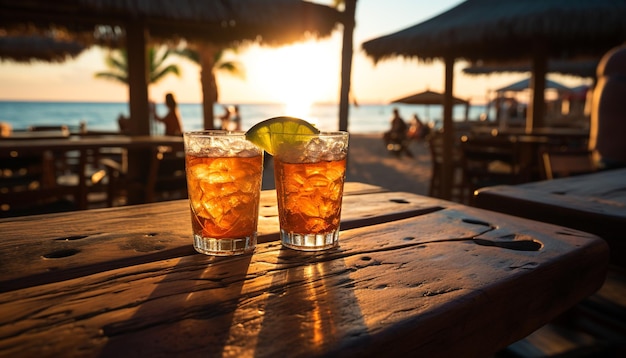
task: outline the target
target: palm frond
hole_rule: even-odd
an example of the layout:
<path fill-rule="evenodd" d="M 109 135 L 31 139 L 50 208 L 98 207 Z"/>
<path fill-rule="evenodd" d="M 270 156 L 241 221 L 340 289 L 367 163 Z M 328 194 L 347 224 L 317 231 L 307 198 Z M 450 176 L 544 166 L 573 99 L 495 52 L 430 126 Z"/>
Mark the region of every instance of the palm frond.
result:
<path fill-rule="evenodd" d="M 185 48 L 183 49 L 177 49 L 172 51 L 172 53 L 179 56 L 187 59 L 197 64 L 200 64 L 200 57 L 198 52 L 189 48 Z"/>
<path fill-rule="evenodd" d="M 180 76 L 180 70 L 178 66 L 174 64 L 164 66 L 169 55 L 176 52 L 165 47 L 161 48 L 153 46 L 147 49 L 146 56 L 148 61 L 147 65 L 149 72 L 148 79 L 150 83 L 155 83 L 159 81 L 169 74 Z M 100 78 L 122 82 L 128 84 L 128 67 L 127 54 L 125 50 L 117 50 L 108 53 L 105 59 L 105 63 L 110 71 L 97 73 L 95 75 L 96 78 Z"/>
<path fill-rule="evenodd" d="M 180 76 L 180 70 L 178 66 L 174 65 L 168 65 L 168 66 L 158 71 L 153 72 L 150 77 L 150 83 L 156 83 L 162 79 L 166 76 L 170 74 L 173 74 L 177 76 Z"/>
<path fill-rule="evenodd" d="M 218 64 L 217 63 L 217 68 L 220 70 L 225 72 L 233 76 L 238 77 L 245 80 L 246 76 L 245 69 L 242 63 L 237 61 L 229 61 L 227 62 L 222 62 Z"/>
<path fill-rule="evenodd" d="M 99 72 L 94 75 L 94 77 L 112 81 L 115 82 L 119 82 L 124 84 L 128 84 L 128 80 L 126 76 L 124 75 L 111 73 L 109 72 Z"/>

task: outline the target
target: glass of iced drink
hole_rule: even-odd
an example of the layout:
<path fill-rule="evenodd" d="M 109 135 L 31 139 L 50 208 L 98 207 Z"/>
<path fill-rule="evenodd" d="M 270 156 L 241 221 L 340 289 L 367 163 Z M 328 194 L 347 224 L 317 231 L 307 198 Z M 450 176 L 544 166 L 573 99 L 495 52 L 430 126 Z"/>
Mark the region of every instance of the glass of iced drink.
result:
<path fill-rule="evenodd" d="M 339 229 L 349 136 L 347 132 L 323 132 L 316 134 L 290 134 L 288 140 L 290 144 L 279 147 L 274 157 L 274 170 L 282 245 L 296 250 L 313 251 L 329 249 L 338 246 Z M 286 134 L 279 134 L 283 141 Z"/>
<path fill-rule="evenodd" d="M 244 132 L 209 131 L 184 132 L 184 141 L 186 157 L 186 170 L 194 243 L 194 248 L 200 253 L 223 256 L 252 252 L 256 246 L 259 203 L 263 166 L 263 150 L 246 140 Z"/>

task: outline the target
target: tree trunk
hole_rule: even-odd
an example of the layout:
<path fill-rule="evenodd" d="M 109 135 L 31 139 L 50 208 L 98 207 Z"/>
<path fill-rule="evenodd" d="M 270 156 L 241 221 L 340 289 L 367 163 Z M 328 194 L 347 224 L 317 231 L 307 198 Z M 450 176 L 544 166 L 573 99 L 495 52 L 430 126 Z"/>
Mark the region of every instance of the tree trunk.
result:
<path fill-rule="evenodd" d="M 342 50 L 341 73 L 340 105 L 339 108 L 339 130 L 348 131 L 349 104 L 349 98 L 351 82 L 351 68 L 353 53 L 353 35 L 355 24 L 355 13 L 357 0 L 346 0 L 343 15 L 343 37 Z"/>
<path fill-rule="evenodd" d="M 203 105 L 204 127 L 206 129 L 214 129 L 214 103 L 217 102 L 218 96 L 217 84 L 214 72 L 215 58 L 216 48 L 209 44 L 198 45 L 198 51 L 200 55 L 201 67 L 201 82 L 203 97 Z"/>

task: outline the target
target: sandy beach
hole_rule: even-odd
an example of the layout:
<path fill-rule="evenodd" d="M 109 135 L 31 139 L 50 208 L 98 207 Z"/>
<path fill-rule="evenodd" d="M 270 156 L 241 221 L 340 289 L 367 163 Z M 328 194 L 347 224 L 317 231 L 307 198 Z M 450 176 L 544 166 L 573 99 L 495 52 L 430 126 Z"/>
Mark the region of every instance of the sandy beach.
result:
<path fill-rule="evenodd" d="M 346 180 L 377 185 L 393 191 L 401 191 L 424 195 L 428 194 L 431 171 L 430 155 L 427 142 L 411 142 L 410 149 L 415 158 L 404 156 L 399 158 L 389 153 L 386 149 L 382 140 L 382 134 L 351 134 L 349 145 L 349 154 Z M 273 171 L 269 165 L 264 174 L 263 183 L 263 189 L 274 189 Z"/>
<path fill-rule="evenodd" d="M 350 135 L 349 159 L 346 181 L 356 181 L 381 186 L 394 191 L 404 191 L 424 195 L 428 194 L 431 171 L 430 153 L 427 142 L 412 142 L 409 148 L 415 158 L 410 158 L 404 155 L 398 158 L 388 152 L 382 140 L 382 134 L 374 134 L 370 135 Z"/>

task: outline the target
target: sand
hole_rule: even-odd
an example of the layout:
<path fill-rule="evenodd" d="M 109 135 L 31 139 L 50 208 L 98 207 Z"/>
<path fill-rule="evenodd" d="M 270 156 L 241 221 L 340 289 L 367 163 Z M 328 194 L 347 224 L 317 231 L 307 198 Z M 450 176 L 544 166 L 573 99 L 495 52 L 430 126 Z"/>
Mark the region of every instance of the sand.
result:
<path fill-rule="evenodd" d="M 409 147 L 415 158 L 410 158 L 406 156 L 396 157 L 388 152 L 382 140 L 382 134 L 351 134 L 349 145 L 349 156 L 346 177 L 347 181 L 361 182 L 380 186 L 393 191 L 409 192 L 426 196 L 428 193 L 431 170 L 430 154 L 427 142 L 412 142 Z M 263 189 L 274 189 L 274 182 L 272 165 L 268 165 L 265 171 L 263 181 Z"/>

